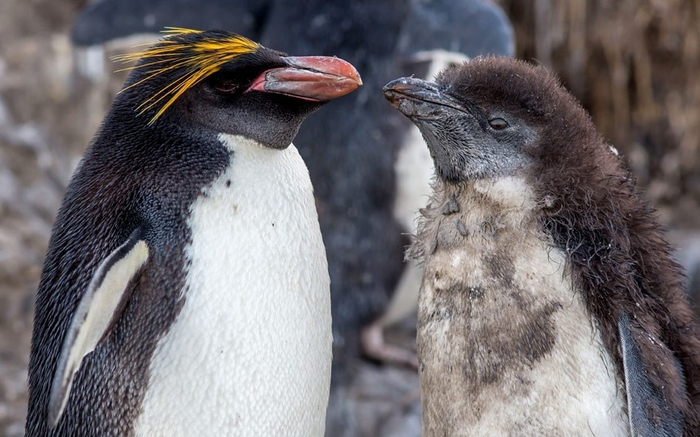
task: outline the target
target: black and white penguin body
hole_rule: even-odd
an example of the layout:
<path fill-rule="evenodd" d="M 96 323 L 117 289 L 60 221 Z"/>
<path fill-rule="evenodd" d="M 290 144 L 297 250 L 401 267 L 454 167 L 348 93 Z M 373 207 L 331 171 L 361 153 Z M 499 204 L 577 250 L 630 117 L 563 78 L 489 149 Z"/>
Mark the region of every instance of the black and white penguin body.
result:
<path fill-rule="evenodd" d="M 423 436 L 451 435 L 553 435 L 666 436 L 697 435 L 700 422 L 700 339 L 682 287 L 682 275 L 649 208 L 643 202 L 616 152 L 601 139 L 586 113 L 546 69 L 505 58 L 480 58 L 446 70 L 433 83 L 411 78 L 398 79 L 385 86 L 385 96 L 420 129 L 436 166 L 435 190 L 423 212 L 410 252 L 425 268 L 419 303 L 418 349 L 423 407 Z"/>
<path fill-rule="evenodd" d="M 146 51 L 125 57 L 139 61 L 91 144 L 73 178 L 54 227 L 38 292 L 29 373 L 30 395 L 26 432 L 27 436 L 60 435 L 102 436 L 215 435 L 323 435 L 329 391 L 332 343 L 328 270 L 308 172 L 292 141 L 302 120 L 326 101 L 354 90 L 361 82 L 353 67 L 341 59 L 324 57 L 289 57 L 222 30 L 203 32 L 178 29 Z"/>
<path fill-rule="evenodd" d="M 512 27 L 502 10 L 491 2 L 480 0 L 441 1 L 381 0 L 348 2 L 335 0 L 310 0 L 291 8 L 277 5 L 270 10 L 261 39 L 269 45 L 287 50 L 339 55 L 361 70 L 366 86 L 344 99 L 331 102 L 326 110 L 313 115 L 301 128 L 296 143 L 309 168 L 319 204 L 319 217 L 327 248 L 331 274 L 334 335 L 334 384 L 341 387 L 343 375 L 360 354 L 359 337 L 363 327 L 380 329 L 415 311 L 419 282 L 415 282 L 416 269 L 403 263 L 403 250 L 409 240 L 403 236 L 413 230 L 418 209 L 424 205 L 432 172 L 432 163 L 419 134 L 413 126 L 391 109 L 375 91 L 393 77 L 408 75 L 430 78 L 444 67 L 472 56 L 489 54 L 512 55 L 514 48 Z M 412 364 L 416 354 L 382 344 L 379 331 L 366 332 L 362 351 L 373 358 Z M 347 120 L 341 127 L 332 122 L 336 116 Z M 349 429 L 347 424 L 336 435 Z"/>
<path fill-rule="evenodd" d="M 513 56 L 515 49 L 514 32 L 504 12 L 495 4 L 480 0 L 454 1 L 448 0 L 438 0 L 429 2 L 413 1 L 404 22 L 398 43 L 398 58 L 402 75 L 432 80 L 439 72 L 452 65 L 460 65 L 471 57 L 491 55 Z M 402 233 L 415 234 L 418 212 L 424 205 L 431 192 L 430 183 L 434 174 L 433 163 L 420 132 L 414 125 L 410 125 L 403 133 L 393 164 L 395 183 L 392 211 L 395 219 L 400 225 Z M 408 259 L 405 264 L 398 282 L 392 291 L 390 300 L 384 312 L 363 331 L 364 348 L 379 357 L 383 357 L 387 360 L 416 365 L 415 354 L 384 344 L 380 330 L 401 320 L 416 310 L 422 273 L 420 266 L 414 260 Z"/>

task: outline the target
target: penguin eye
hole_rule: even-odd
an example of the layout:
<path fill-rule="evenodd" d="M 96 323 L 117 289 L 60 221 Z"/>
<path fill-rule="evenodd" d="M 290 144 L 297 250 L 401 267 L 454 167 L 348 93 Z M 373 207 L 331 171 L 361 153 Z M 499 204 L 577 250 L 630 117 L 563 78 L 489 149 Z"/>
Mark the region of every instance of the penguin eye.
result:
<path fill-rule="evenodd" d="M 489 125 L 495 130 L 501 130 L 505 129 L 509 126 L 505 119 L 499 118 L 495 118 L 490 120 L 489 121 Z"/>
<path fill-rule="evenodd" d="M 216 89 L 222 92 L 228 93 L 232 93 L 236 91 L 238 89 L 239 85 L 238 83 L 233 80 L 223 80 L 216 83 L 215 86 Z"/>

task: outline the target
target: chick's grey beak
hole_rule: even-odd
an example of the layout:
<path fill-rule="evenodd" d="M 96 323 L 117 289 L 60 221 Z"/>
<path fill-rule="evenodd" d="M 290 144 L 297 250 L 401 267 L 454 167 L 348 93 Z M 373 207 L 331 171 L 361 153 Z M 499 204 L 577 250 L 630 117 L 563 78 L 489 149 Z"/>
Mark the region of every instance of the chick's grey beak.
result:
<path fill-rule="evenodd" d="M 383 91 L 384 97 L 397 109 L 410 118 L 428 119 L 437 116 L 439 112 L 443 111 L 448 108 L 463 111 L 460 104 L 445 92 L 445 87 L 434 83 L 423 80 L 410 77 L 403 77 L 390 82 L 384 86 Z"/>

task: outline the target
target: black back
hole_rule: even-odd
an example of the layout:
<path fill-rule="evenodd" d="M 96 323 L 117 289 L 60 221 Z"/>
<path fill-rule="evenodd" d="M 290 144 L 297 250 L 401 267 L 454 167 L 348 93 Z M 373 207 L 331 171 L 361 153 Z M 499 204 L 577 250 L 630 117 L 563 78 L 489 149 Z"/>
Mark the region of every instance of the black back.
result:
<path fill-rule="evenodd" d="M 74 436 L 132 436 L 131 425 L 138 414 L 148 377 L 148 366 L 158 340 L 166 333 L 184 303 L 180 298 L 185 286 L 184 249 L 190 237 L 186 222 L 189 206 L 199 194 L 202 188 L 212 182 L 229 164 L 230 154 L 210 133 L 180 127 L 166 115 L 149 128 L 144 128 L 145 118 L 135 118 L 130 105 L 122 104 L 131 97 L 128 93 L 119 97 L 72 179 L 53 230 L 38 291 L 29 370 L 30 397 L 26 431 L 27 436 L 59 435 Z M 46 418 L 50 385 L 72 316 L 97 266 L 138 228 L 150 248 L 149 258 L 140 275 L 131 285 L 131 296 L 121 318 L 96 350 L 85 358 L 74 382 L 66 409 L 56 428 L 51 432 L 47 429 Z"/>

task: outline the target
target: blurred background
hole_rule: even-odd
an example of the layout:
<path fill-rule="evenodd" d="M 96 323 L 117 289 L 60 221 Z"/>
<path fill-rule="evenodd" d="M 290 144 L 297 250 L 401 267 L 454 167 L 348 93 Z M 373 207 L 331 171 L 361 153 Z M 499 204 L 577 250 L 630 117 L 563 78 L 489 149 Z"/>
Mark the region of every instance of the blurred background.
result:
<path fill-rule="evenodd" d="M 687 268 L 690 288 L 696 296 L 700 253 L 700 28 L 700 0 L 495 0 L 513 24 L 516 57 L 550 66 L 590 112 L 601 133 L 621 152 L 678 248 L 677 259 Z M 0 5 L 0 436 L 22 436 L 26 403 L 26 380 L 34 296 L 53 220 L 71 174 L 125 77 L 107 58 L 129 46 L 121 43 L 77 48 L 70 39 L 71 26 L 88 2 L 84 0 L 1 0 Z M 381 427 L 397 420 L 396 436 L 419 432 L 417 378 L 412 370 L 366 361 L 355 381 L 365 402 L 363 420 L 373 422 L 356 435 L 390 435 L 393 431 Z M 411 347 L 411 319 L 392 334 Z M 177 13 L 194 14 L 193 9 L 181 9 Z M 382 38 L 380 28 L 372 38 Z"/>

